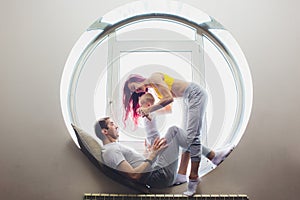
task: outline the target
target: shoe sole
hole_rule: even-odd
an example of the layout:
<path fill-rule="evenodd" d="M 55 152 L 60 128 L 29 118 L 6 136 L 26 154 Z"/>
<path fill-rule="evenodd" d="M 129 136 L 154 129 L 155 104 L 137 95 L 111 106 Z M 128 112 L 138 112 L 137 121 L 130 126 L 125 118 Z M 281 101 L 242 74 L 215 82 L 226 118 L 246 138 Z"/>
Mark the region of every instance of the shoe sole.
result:
<path fill-rule="evenodd" d="M 185 183 L 187 183 L 187 181 L 183 182 L 177 182 L 172 185 L 175 186 L 181 185 Z"/>
<path fill-rule="evenodd" d="M 224 157 L 220 162 L 220 164 L 219 162 L 217 166 L 219 166 L 230 154 L 234 149 L 236 147 L 233 147 Z"/>

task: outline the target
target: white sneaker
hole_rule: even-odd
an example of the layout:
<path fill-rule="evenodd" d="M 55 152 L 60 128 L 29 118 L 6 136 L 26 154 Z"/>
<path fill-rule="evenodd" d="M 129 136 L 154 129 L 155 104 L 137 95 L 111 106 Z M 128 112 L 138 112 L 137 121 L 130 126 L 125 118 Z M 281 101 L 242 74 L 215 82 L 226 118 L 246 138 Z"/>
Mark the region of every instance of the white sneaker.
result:
<path fill-rule="evenodd" d="M 199 177 L 198 179 L 194 180 L 189 180 L 188 184 L 188 188 L 186 192 L 183 193 L 184 195 L 189 196 L 189 197 L 194 195 L 196 193 L 197 187 L 201 180 Z"/>
<path fill-rule="evenodd" d="M 187 182 L 187 178 L 186 175 L 181 174 L 177 174 L 173 185 L 180 185 Z"/>
<path fill-rule="evenodd" d="M 221 164 L 225 159 L 233 150 L 236 147 L 232 145 L 230 146 L 225 148 L 221 150 L 215 151 L 215 157 L 211 160 L 213 164 L 215 164 L 217 166 Z"/>

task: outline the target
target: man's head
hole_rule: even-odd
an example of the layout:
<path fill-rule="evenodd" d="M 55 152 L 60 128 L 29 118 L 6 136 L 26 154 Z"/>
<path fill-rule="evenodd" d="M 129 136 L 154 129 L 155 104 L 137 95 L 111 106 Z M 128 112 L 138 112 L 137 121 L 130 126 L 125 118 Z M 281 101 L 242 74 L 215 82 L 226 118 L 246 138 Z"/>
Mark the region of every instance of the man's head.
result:
<path fill-rule="evenodd" d="M 94 127 L 95 127 L 95 132 L 97 136 L 98 137 L 102 140 L 104 144 L 107 143 L 118 141 L 117 140 L 119 136 L 118 131 L 118 126 L 108 117 L 104 117 L 97 121 Z"/>
<path fill-rule="evenodd" d="M 140 97 L 139 102 L 140 106 L 145 108 L 148 107 L 152 106 L 154 104 L 155 100 L 152 94 L 150 93 L 146 93 Z"/>

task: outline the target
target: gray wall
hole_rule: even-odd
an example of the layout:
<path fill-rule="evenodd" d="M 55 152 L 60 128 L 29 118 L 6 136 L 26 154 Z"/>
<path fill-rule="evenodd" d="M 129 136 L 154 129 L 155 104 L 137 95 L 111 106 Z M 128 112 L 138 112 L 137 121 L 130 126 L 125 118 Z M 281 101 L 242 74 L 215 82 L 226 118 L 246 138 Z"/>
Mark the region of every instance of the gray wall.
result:
<path fill-rule="evenodd" d="M 76 147 L 68 134 L 61 115 L 59 93 L 60 80 L 65 62 L 71 49 L 84 30 L 96 19 L 116 7 L 131 1 L 127 0 L 116 0 L 112 1 L 96 0 L 85 1 L 81 0 L 62 0 L 42 1 L 34 0 L 20 1 L 14 0 L 6 1 L 2 0 L 0 8 L 1 33 L 0 38 L 1 75 L 0 82 L 1 99 L 0 107 L 1 117 L 0 162 L 0 199 L 81 199 L 84 192 L 125 193 L 134 192 L 106 177 L 93 166 Z M 223 1 L 215 0 L 206 1 L 200 0 L 181 0 L 202 10 L 215 18 L 228 29 L 239 43 L 248 60 L 252 72 L 254 88 L 254 99 L 252 115 L 244 136 L 236 149 L 222 165 L 204 178 L 198 192 L 205 194 L 224 194 L 241 193 L 249 195 L 250 199 L 262 200 L 269 199 L 296 199 L 300 189 L 300 149 L 299 145 L 300 135 L 300 69 L 299 64 L 300 18 L 298 13 L 300 5 L 299 1 L 293 0 L 283 1 L 277 0 L 253 1 L 227 0 Z M 181 193 L 185 187 L 180 187 L 172 192 Z"/>

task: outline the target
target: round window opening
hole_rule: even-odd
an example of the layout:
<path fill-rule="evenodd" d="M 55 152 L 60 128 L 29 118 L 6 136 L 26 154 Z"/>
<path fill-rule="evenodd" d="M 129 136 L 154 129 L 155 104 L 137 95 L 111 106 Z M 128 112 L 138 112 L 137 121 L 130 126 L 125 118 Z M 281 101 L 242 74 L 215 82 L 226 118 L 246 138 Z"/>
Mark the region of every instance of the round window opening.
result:
<path fill-rule="evenodd" d="M 123 88 L 126 80 L 130 74 L 139 74 L 146 78 L 158 71 L 177 79 L 198 84 L 207 91 L 208 97 L 203 126 L 206 130 L 200 135 L 202 145 L 213 150 L 223 149 L 229 146 L 236 146 L 240 140 L 246 128 L 250 116 L 252 104 L 252 83 L 250 71 L 245 57 L 236 41 L 224 27 L 210 16 L 195 8 L 179 2 L 173 1 L 160 2 L 154 1 L 139 1 L 127 4 L 108 13 L 92 24 L 81 36 L 71 51 L 65 66 L 61 82 L 61 104 L 64 120 L 70 134 L 75 143 L 79 146 L 72 124 L 87 132 L 96 139 L 94 125 L 96 121 L 103 117 L 108 116 L 117 124 L 119 132 L 118 142 L 128 145 L 140 153 L 144 152 L 144 141 L 146 137 L 144 118 L 140 118 L 136 127 L 131 119 L 124 123 Z M 156 120 L 158 132 L 164 137 L 170 127 L 175 126 L 183 128 L 183 117 L 184 108 L 182 98 L 175 98 L 171 106 L 172 112 L 158 115 Z M 217 167 L 210 160 L 202 156 L 199 173 L 201 177 Z M 154 94 L 156 102 L 160 100 L 156 98 L 154 90 L 150 88 L 148 92 Z"/>

